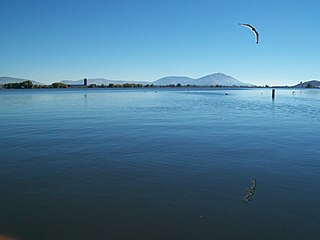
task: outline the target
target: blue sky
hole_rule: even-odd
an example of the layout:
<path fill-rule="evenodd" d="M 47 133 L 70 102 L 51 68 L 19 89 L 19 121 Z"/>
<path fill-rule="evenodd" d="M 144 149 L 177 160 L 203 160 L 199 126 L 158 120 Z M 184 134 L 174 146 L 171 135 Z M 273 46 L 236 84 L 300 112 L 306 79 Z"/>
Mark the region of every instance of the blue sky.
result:
<path fill-rule="evenodd" d="M 305 1 L 291 0 L 274 1 L 248 0 L 244 1 L 184 0 L 176 1 L 156 0 L 114 0 L 94 1 L 80 0 L 74 1 L 0 0 L 0 76 L 22 77 L 46 83 L 68 79 L 74 80 L 99 77 L 122 80 L 141 80 L 154 81 L 161 77 L 171 75 L 189 76 L 195 78 L 220 71 L 242 81 L 260 85 L 269 84 L 291 85 L 301 81 L 320 78 L 319 58 L 320 54 L 320 1 L 312 0 Z M 239 26 L 238 23 L 250 23 L 256 27 L 260 34 L 260 44 L 256 45 L 253 33 L 249 29 Z"/>

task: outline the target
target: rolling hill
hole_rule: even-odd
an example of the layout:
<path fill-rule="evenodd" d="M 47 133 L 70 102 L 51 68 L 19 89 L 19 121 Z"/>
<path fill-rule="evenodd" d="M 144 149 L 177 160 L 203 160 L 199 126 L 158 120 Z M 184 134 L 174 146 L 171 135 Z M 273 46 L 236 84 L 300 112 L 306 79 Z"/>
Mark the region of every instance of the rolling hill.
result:
<path fill-rule="evenodd" d="M 160 86 L 172 85 L 173 84 L 175 85 L 179 83 L 182 85 L 208 86 L 213 86 L 217 85 L 224 86 L 254 86 L 251 84 L 245 83 L 238 80 L 230 76 L 226 75 L 222 73 L 217 73 L 209 75 L 196 79 L 184 76 L 169 76 L 161 78 L 153 82 L 141 81 L 133 81 L 115 80 L 111 80 L 102 78 L 88 79 L 88 84 L 107 85 L 111 83 L 114 84 L 134 83 L 147 84 L 152 84 Z M 73 80 L 64 80 L 60 82 L 71 85 L 82 85 L 84 80 L 71 81 Z"/>
<path fill-rule="evenodd" d="M 311 81 L 301 82 L 298 84 L 293 86 L 293 87 L 300 88 L 319 88 L 320 86 L 320 81 L 318 80 L 309 80 Z"/>
<path fill-rule="evenodd" d="M 8 77 L 0 77 L 0 85 L 6 84 L 9 83 L 18 83 L 26 81 L 28 81 L 29 79 L 16 78 Z M 33 80 L 30 80 L 35 86 L 36 85 L 46 85 Z"/>
<path fill-rule="evenodd" d="M 252 86 L 252 84 L 250 84 L 244 83 L 232 77 L 222 73 L 215 73 L 210 75 L 209 75 L 195 79 L 187 77 L 181 77 L 175 76 L 165 77 L 153 82 L 153 84 L 158 85 L 164 85 L 177 84 L 179 83 L 183 85 L 187 85 L 206 86 L 213 86 L 217 85 L 224 86 Z"/>

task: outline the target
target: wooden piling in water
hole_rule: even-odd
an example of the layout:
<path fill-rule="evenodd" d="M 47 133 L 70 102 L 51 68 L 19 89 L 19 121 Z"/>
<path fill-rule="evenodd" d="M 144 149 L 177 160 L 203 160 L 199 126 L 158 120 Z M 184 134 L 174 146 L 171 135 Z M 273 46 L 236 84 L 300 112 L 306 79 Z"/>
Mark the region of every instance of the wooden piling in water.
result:
<path fill-rule="evenodd" d="M 275 89 L 272 89 L 272 99 L 276 98 L 275 97 Z"/>

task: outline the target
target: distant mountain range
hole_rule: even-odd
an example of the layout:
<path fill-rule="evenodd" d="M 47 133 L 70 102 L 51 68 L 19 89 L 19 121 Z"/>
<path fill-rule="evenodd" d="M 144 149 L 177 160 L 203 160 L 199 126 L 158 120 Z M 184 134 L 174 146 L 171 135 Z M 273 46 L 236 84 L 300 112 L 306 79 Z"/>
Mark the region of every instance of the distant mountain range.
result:
<path fill-rule="evenodd" d="M 162 78 L 154 82 L 155 85 L 164 85 L 177 84 L 179 83 L 183 85 L 188 85 L 209 86 L 215 85 L 228 86 L 254 86 L 251 84 L 245 83 L 238 80 L 230 76 L 226 75 L 222 73 L 216 73 L 209 75 L 195 79 L 187 77 L 183 77 L 171 76 Z"/>
<path fill-rule="evenodd" d="M 18 83 L 26 81 L 30 81 L 35 85 L 45 85 L 45 84 L 37 82 L 37 81 L 26 79 L 19 78 L 5 77 L 0 77 L 0 85 L 1 85 L 9 83 Z"/>
<path fill-rule="evenodd" d="M 309 80 L 311 81 L 301 82 L 298 84 L 292 87 L 301 88 L 319 88 L 320 86 L 320 81 L 316 80 Z"/>
<path fill-rule="evenodd" d="M 88 79 L 88 84 L 104 85 L 115 84 L 134 83 L 159 85 L 163 86 L 175 84 L 176 85 L 180 83 L 182 85 L 208 86 L 217 86 L 215 85 L 224 86 L 254 86 L 254 85 L 247 83 L 242 82 L 232 77 L 222 73 L 216 73 L 202 77 L 196 79 L 184 76 L 172 76 L 164 77 L 152 82 L 142 81 L 134 81 L 116 80 L 112 80 L 101 78 Z M 291 86 L 298 88 L 320 88 L 320 80 L 309 80 L 311 81 L 301 82 L 297 85 Z M 0 77 L 0 85 L 8 83 L 13 83 L 26 81 L 29 79 L 6 77 Z M 71 81 L 73 80 L 64 80 L 60 82 L 71 85 L 83 85 L 83 80 Z M 33 80 L 29 80 L 35 85 L 47 85 Z"/>
<path fill-rule="evenodd" d="M 162 86 L 174 84 L 188 85 L 203 86 L 221 85 L 222 86 L 253 86 L 252 84 L 244 83 L 230 76 L 226 75 L 222 73 L 217 73 L 209 75 L 196 79 L 191 78 L 183 76 L 170 76 L 159 79 L 153 82 L 139 81 L 112 80 L 101 78 L 92 79 L 88 79 L 88 84 L 95 84 L 99 85 L 106 84 L 104 85 L 113 84 L 136 83 L 147 84 L 161 85 Z M 62 83 L 73 85 L 83 85 L 83 80 L 72 81 L 70 80 L 63 80 Z"/>
<path fill-rule="evenodd" d="M 112 80 L 101 78 L 95 78 L 93 79 L 88 79 L 88 85 L 93 84 L 100 85 L 105 84 L 103 85 L 116 84 L 133 83 L 148 84 L 152 84 L 151 82 L 141 81 L 134 81 L 116 80 Z M 66 84 L 71 85 L 83 85 L 84 81 L 83 79 L 81 80 L 75 80 L 77 81 L 69 80 L 63 80 L 60 82 Z"/>

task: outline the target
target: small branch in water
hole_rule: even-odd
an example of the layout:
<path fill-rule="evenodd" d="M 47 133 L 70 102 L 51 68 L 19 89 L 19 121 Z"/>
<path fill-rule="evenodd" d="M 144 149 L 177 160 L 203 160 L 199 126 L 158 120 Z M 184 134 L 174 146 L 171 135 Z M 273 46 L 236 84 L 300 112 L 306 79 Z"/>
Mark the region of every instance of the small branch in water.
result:
<path fill-rule="evenodd" d="M 244 189 L 244 190 L 246 193 L 241 200 L 244 203 L 249 203 L 247 202 L 251 201 L 251 197 L 255 194 L 256 188 L 256 179 L 255 179 L 251 181 L 252 185 L 248 188 Z"/>

